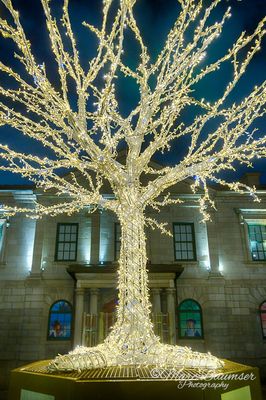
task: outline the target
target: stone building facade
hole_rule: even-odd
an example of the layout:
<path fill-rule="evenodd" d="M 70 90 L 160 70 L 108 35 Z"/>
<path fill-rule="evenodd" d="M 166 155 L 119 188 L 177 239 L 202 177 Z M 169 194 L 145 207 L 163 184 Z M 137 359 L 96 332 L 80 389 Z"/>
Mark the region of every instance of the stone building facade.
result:
<path fill-rule="evenodd" d="M 209 351 L 219 357 L 260 366 L 262 374 L 266 375 L 266 308 L 263 304 L 266 300 L 266 189 L 257 187 L 261 202 L 256 204 L 249 194 L 238 194 L 219 189 L 210 189 L 218 210 L 212 213 L 212 222 L 202 223 L 197 202 L 198 195 L 192 194 L 190 188 L 191 183 L 188 179 L 172 188 L 172 195 L 180 197 L 183 201 L 181 205 L 168 206 L 159 215 L 147 209 L 149 216 L 168 222 L 174 238 L 166 236 L 155 230 L 147 230 L 147 247 L 151 297 L 155 329 L 164 341 L 189 346 L 198 351 Z M 119 226 L 116 216 L 104 211 L 91 214 L 88 208 L 76 215 L 52 217 L 34 220 L 20 214 L 7 219 L 0 216 L 0 387 L 7 385 L 9 369 L 40 359 L 48 359 L 68 351 L 78 344 L 93 345 L 104 338 L 115 316 L 117 259 L 119 255 Z M 34 201 L 51 201 L 52 195 L 39 193 L 29 187 L 2 187 L 0 193 L 2 208 L 7 204 L 34 207 Z M 62 316 L 56 307 L 63 304 L 68 305 L 67 316 L 68 331 L 57 337 L 55 324 Z M 256 175 L 249 175 L 248 179 L 257 179 Z"/>

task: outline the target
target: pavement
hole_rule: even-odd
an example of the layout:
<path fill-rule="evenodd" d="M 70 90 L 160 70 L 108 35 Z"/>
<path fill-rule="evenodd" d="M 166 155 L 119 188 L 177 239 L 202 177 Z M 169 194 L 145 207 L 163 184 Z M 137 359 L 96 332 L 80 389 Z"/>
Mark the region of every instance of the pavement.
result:
<path fill-rule="evenodd" d="M 8 392 L 3 390 L 0 390 L 0 400 L 8 400 Z M 265 400 L 266 400 L 266 384 L 262 386 L 262 399 Z M 253 399 L 256 400 L 258 399 Z"/>

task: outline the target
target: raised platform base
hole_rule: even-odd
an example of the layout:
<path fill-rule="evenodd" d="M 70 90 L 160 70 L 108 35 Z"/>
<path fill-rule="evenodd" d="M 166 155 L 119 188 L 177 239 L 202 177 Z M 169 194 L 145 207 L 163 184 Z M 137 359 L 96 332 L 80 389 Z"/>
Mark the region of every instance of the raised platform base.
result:
<path fill-rule="evenodd" d="M 157 400 L 161 399 L 174 400 L 262 400 L 258 369 L 236 363 L 225 361 L 225 367 L 218 372 L 222 375 L 214 377 L 203 376 L 202 371 L 197 371 L 190 369 L 185 369 L 181 371 L 159 369 L 151 366 L 138 368 L 132 367 L 120 367 L 65 373 L 48 373 L 46 369 L 48 361 L 40 361 L 12 371 L 9 395 L 9 400 L 106 400 L 110 398 L 118 400 L 122 399 L 133 400 Z"/>

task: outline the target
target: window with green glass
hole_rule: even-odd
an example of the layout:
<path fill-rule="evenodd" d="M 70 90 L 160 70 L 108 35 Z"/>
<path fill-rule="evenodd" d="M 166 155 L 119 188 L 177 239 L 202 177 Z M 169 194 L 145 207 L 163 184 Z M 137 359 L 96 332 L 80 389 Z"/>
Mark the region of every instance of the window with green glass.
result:
<path fill-rule="evenodd" d="M 77 253 L 78 231 L 78 223 L 57 223 L 57 237 L 56 242 L 55 261 L 76 261 L 77 257 Z"/>
<path fill-rule="evenodd" d="M 6 225 L 7 227 L 6 221 L 5 219 L 1 219 L 0 222 L 0 253 L 1 253 L 4 247 L 4 240 Z"/>
<path fill-rule="evenodd" d="M 115 223 L 114 236 L 115 240 L 114 245 L 114 249 L 115 261 L 117 261 L 118 260 L 120 256 L 121 240 L 121 227 L 120 223 Z"/>
<path fill-rule="evenodd" d="M 4 222 L 0 222 L 0 242 L 2 242 L 4 229 Z"/>
<path fill-rule="evenodd" d="M 198 339 L 203 338 L 202 312 L 201 307 L 198 302 L 192 299 L 186 299 L 179 304 L 178 311 L 178 334 L 179 338 Z"/>
<path fill-rule="evenodd" d="M 259 310 L 260 314 L 261 325 L 263 338 L 266 339 L 266 301 L 264 301 L 260 306 Z"/>
<path fill-rule="evenodd" d="M 194 223 L 174 223 L 173 226 L 174 248 L 175 256 L 175 260 L 194 261 L 196 260 L 196 249 L 195 242 Z"/>
<path fill-rule="evenodd" d="M 252 260 L 257 261 L 261 261 L 266 260 L 266 225 L 252 224 L 248 224 L 249 241 Z"/>

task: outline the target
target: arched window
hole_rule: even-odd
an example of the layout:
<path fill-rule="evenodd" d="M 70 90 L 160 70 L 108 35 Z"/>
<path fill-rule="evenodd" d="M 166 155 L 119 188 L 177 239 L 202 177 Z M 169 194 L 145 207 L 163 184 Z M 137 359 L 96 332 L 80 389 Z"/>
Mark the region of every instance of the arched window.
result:
<path fill-rule="evenodd" d="M 266 338 L 266 301 L 264 301 L 260 306 L 260 317 L 262 330 L 263 338 Z"/>
<path fill-rule="evenodd" d="M 198 339 L 203 338 L 203 334 L 202 313 L 201 306 L 195 300 L 191 299 L 186 299 L 179 304 L 178 311 L 178 323 L 179 331 L 178 333 L 180 338 Z"/>
<path fill-rule="evenodd" d="M 59 300 L 52 304 L 49 311 L 48 330 L 48 340 L 70 340 L 72 332 L 72 308 L 71 304 L 67 301 L 63 300 Z"/>

